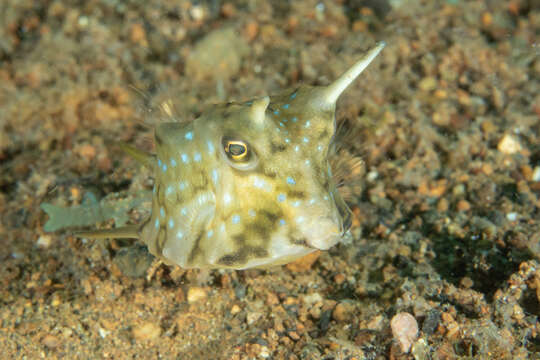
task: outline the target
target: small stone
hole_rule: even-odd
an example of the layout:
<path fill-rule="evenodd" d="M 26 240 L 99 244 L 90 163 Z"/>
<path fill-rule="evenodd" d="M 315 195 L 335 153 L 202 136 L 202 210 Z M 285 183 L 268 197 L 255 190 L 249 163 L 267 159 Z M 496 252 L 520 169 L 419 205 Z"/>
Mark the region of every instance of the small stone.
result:
<path fill-rule="evenodd" d="M 504 154 L 512 155 L 522 150 L 522 147 L 520 143 L 514 136 L 507 134 L 499 141 L 497 149 Z"/>
<path fill-rule="evenodd" d="M 314 293 L 310 294 L 303 296 L 303 300 L 306 305 L 310 306 L 316 303 L 320 302 L 324 301 L 323 300 L 322 296 L 318 293 Z"/>
<path fill-rule="evenodd" d="M 256 312 L 249 312 L 246 317 L 247 324 L 250 325 L 256 322 L 261 318 L 263 314 L 255 311 Z"/>
<path fill-rule="evenodd" d="M 334 282 L 338 285 L 340 285 L 344 283 L 346 279 L 345 275 L 341 273 L 334 275 Z"/>
<path fill-rule="evenodd" d="M 241 310 L 240 306 L 239 306 L 236 304 L 234 304 L 231 309 L 230 312 L 233 315 L 238 314 Z"/>
<path fill-rule="evenodd" d="M 399 342 L 401 349 L 403 353 L 408 353 L 412 345 L 418 336 L 418 324 L 415 318 L 411 314 L 404 312 L 396 314 L 391 321 L 391 325 L 392 333 L 395 339 Z"/>
<path fill-rule="evenodd" d="M 187 299 L 188 303 L 192 304 L 198 302 L 207 298 L 207 293 L 204 288 L 198 287 L 190 287 L 192 288 L 188 289 L 187 295 Z"/>
<path fill-rule="evenodd" d="M 333 311 L 332 316 L 333 319 L 339 322 L 349 321 L 354 309 L 352 305 L 348 303 L 343 302 L 337 304 Z"/>
<path fill-rule="evenodd" d="M 319 257 L 320 257 L 321 253 L 320 251 L 316 251 L 314 252 L 309 254 L 297 260 L 286 265 L 286 266 L 289 271 L 296 272 L 304 272 L 310 270 L 313 265 Z"/>
<path fill-rule="evenodd" d="M 518 214 L 515 212 L 510 212 L 506 214 L 506 216 L 507 220 L 512 222 L 517 220 Z"/>
<path fill-rule="evenodd" d="M 460 282 L 460 284 L 462 287 L 467 289 L 472 288 L 472 287 L 474 284 L 473 280 L 471 278 L 467 277 L 463 277 Z"/>
<path fill-rule="evenodd" d="M 42 344 L 49 348 L 53 349 L 59 346 L 60 342 L 58 338 L 56 336 L 49 334 L 42 339 Z"/>
<path fill-rule="evenodd" d="M 133 328 L 133 335 L 136 340 L 140 341 L 151 340 L 155 339 L 159 337 L 161 333 L 161 328 L 156 324 L 152 322 L 146 322 L 139 326 Z"/>
<path fill-rule="evenodd" d="M 41 248 L 45 249 L 49 248 L 52 242 L 52 239 L 50 235 L 42 235 L 38 238 L 37 242 L 37 246 Z"/>
<path fill-rule="evenodd" d="M 433 90 L 436 89 L 437 85 L 437 80 L 433 77 L 424 77 L 419 83 L 419 85 L 418 85 L 421 90 L 424 91 L 428 92 Z"/>
<path fill-rule="evenodd" d="M 540 182 L 540 166 L 536 166 L 533 171 L 531 179 L 535 182 Z"/>
<path fill-rule="evenodd" d="M 457 204 L 457 210 L 460 211 L 466 211 L 470 210 L 471 206 L 469 202 L 465 200 L 460 200 Z"/>

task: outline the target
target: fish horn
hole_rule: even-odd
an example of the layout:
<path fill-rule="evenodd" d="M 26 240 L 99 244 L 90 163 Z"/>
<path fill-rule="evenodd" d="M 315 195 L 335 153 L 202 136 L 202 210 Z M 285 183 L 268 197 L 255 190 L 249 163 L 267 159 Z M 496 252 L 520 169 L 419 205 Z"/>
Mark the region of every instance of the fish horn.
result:
<path fill-rule="evenodd" d="M 251 113 L 253 121 L 261 126 L 264 122 L 265 118 L 265 113 L 270 101 L 270 97 L 266 96 L 259 99 L 253 101 L 253 103 L 251 106 Z"/>
<path fill-rule="evenodd" d="M 367 67 L 386 45 L 386 42 L 379 42 L 376 46 L 369 50 L 367 54 L 331 84 L 324 88 L 322 94 L 322 101 L 328 105 L 334 106 L 340 96 L 344 91 L 363 71 Z"/>
<path fill-rule="evenodd" d="M 95 230 L 85 231 L 77 231 L 73 233 L 77 237 L 81 237 L 99 239 L 116 238 L 114 239 L 123 238 L 132 238 L 137 239 L 141 236 L 139 234 L 140 226 L 138 225 L 131 225 L 127 226 L 110 229 Z"/>

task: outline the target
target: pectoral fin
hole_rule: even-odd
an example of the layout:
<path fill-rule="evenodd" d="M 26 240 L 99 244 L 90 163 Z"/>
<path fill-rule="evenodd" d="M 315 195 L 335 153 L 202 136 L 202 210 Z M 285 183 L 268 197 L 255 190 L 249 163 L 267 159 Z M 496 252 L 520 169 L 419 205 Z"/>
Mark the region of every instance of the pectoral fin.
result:
<path fill-rule="evenodd" d="M 155 163 L 155 159 L 154 156 L 127 144 L 122 142 L 116 144 L 128 155 L 152 171 Z"/>
<path fill-rule="evenodd" d="M 74 232 L 74 236 L 81 237 L 98 239 L 117 238 L 133 238 L 137 239 L 141 236 L 139 235 L 140 225 L 130 225 L 128 226 L 121 227 L 110 229 L 95 230 L 85 231 L 78 231 Z"/>

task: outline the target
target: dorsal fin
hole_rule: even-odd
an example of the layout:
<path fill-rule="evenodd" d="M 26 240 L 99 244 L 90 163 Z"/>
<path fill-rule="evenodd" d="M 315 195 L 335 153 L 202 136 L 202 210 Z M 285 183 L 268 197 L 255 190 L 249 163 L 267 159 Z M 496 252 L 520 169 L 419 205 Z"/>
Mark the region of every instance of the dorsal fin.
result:
<path fill-rule="evenodd" d="M 322 89 L 322 96 L 319 100 L 328 105 L 333 106 L 344 91 L 363 71 L 367 67 L 386 45 L 385 42 L 379 42 L 376 46 L 369 50 L 367 54 L 350 68 L 331 84 Z"/>

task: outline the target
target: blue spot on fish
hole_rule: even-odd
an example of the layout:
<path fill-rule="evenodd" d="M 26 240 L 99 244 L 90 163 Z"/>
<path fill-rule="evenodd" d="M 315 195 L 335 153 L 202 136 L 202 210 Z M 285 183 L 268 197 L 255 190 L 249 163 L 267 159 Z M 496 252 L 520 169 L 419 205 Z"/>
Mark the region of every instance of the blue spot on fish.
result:
<path fill-rule="evenodd" d="M 298 120 L 298 118 L 297 117 L 293 117 L 292 120 L 292 122 L 296 123 Z"/>
<path fill-rule="evenodd" d="M 208 141 L 207 144 L 208 149 L 209 153 L 213 153 L 215 150 L 215 148 L 212 142 L 210 141 Z"/>
<path fill-rule="evenodd" d="M 193 132 L 191 131 L 187 132 L 185 135 L 185 139 L 190 140 L 194 139 L 193 138 Z"/>
<path fill-rule="evenodd" d="M 311 124 L 309 120 L 307 120 L 305 124 L 305 128 L 311 127 L 310 126 Z"/>
<path fill-rule="evenodd" d="M 236 214 L 232 216 L 232 223 L 234 224 L 238 224 L 240 221 L 240 215 Z"/>
<path fill-rule="evenodd" d="M 166 192 L 166 196 L 170 196 L 168 195 L 172 194 L 173 190 L 172 186 L 167 186 Z"/>
<path fill-rule="evenodd" d="M 196 152 L 194 155 L 194 161 L 196 162 L 200 162 L 202 158 L 200 153 Z"/>
<path fill-rule="evenodd" d="M 177 162 L 173 159 L 171 157 L 170 162 L 172 167 L 176 167 L 177 166 Z"/>
<path fill-rule="evenodd" d="M 291 185 L 295 185 L 296 184 L 295 180 L 291 177 L 287 177 L 286 182 L 287 180 L 287 183 Z"/>
<path fill-rule="evenodd" d="M 290 97 L 291 100 L 296 98 L 297 94 L 296 92 L 295 92 L 291 94 Z"/>
<path fill-rule="evenodd" d="M 189 161 L 189 156 L 187 154 L 183 153 L 182 155 L 181 153 L 181 158 L 184 163 L 188 163 Z"/>
<path fill-rule="evenodd" d="M 187 182 L 183 181 L 179 183 L 179 188 L 181 191 L 185 189 L 186 187 L 186 183 Z"/>
<path fill-rule="evenodd" d="M 168 224 L 169 228 L 171 228 L 171 230 L 174 226 L 174 221 L 171 219 L 169 219 Z"/>
<path fill-rule="evenodd" d="M 165 211 L 163 207 L 161 207 L 160 210 L 160 215 L 161 217 L 165 217 Z"/>
<path fill-rule="evenodd" d="M 162 166 L 162 162 L 159 158 L 158 160 L 158 166 L 161 167 Z"/>
<path fill-rule="evenodd" d="M 282 193 L 280 194 L 279 194 L 277 198 L 278 202 L 282 202 L 285 201 L 286 197 L 286 195 Z"/>
<path fill-rule="evenodd" d="M 285 104 L 281 107 L 284 109 L 288 109 L 290 106 L 290 104 Z"/>
<path fill-rule="evenodd" d="M 208 238 L 212 237 L 214 233 L 213 230 L 209 230 L 207 233 L 207 237 L 210 237 Z"/>
<path fill-rule="evenodd" d="M 304 143 L 308 143 L 309 141 L 310 140 L 306 137 L 303 137 L 303 141 Z"/>
<path fill-rule="evenodd" d="M 280 113 L 278 109 L 277 108 L 274 112 L 275 115 L 279 115 L 279 113 Z"/>
<path fill-rule="evenodd" d="M 213 169 L 212 172 L 212 179 L 215 184 L 217 184 L 219 179 L 218 171 L 215 169 Z"/>
<path fill-rule="evenodd" d="M 289 138 L 285 138 L 285 142 L 288 143 L 290 143 L 290 139 Z"/>
<path fill-rule="evenodd" d="M 284 223 L 286 223 L 284 219 L 280 219 L 279 222 L 279 224 L 282 226 L 286 224 Z"/>
<path fill-rule="evenodd" d="M 167 171 L 167 166 L 168 165 L 164 164 L 162 166 L 162 171 L 165 172 Z"/>
<path fill-rule="evenodd" d="M 155 228 L 158 229 L 160 225 L 159 219 L 156 218 L 155 223 Z"/>
<path fill-rule="evenodd" d="M 176 234 L 176 237 L 179 239 L 183 238 L 184 234 L 180 231 L 179 230 Z"/>

